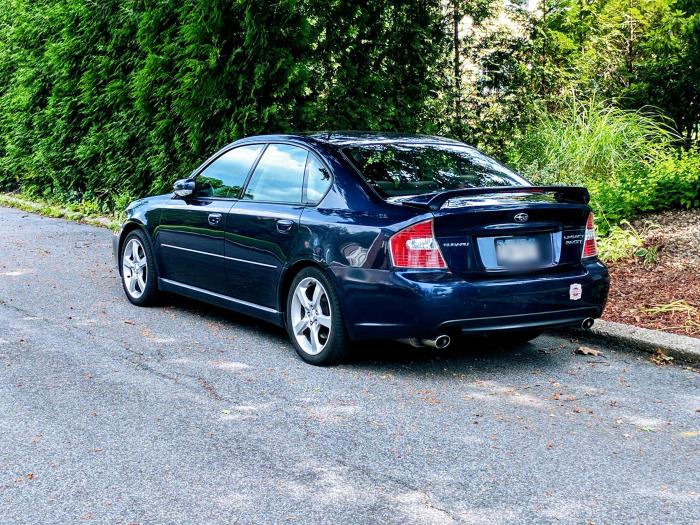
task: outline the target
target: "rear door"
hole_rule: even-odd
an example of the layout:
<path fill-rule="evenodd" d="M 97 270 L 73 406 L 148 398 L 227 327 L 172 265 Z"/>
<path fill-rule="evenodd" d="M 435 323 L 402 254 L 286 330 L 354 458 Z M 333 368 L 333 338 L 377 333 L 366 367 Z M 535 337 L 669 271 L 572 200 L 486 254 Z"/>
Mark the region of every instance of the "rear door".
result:
<path fill-rule="evenodd" d="M 309 151 L 296 145 L 272 143 L 266 147 L 250 178 L 242 197 L 232 209 L 227 221 L 226 248 L 228 278 L 232 296 L 258 305 L 273 308 L 277 308 L 277 287 L 283 269 L 298 240 L 300 215 L 303 209 L 302 198 L 305 169 Z"/>
<path fill-rule="evenodd" d="M 162 211 L 156 239 L 160 261 L 161 278 L 208 291 L 226 293 L 228 289 L 226 274 L 224 232 L 228 215 L 237 198 L 253 165 L 264 146 L 258 144 L 242 146 L 228 150 L 206 165 L 196 176 L 196 189 L 192 196 L 182 199 L 173 199 Z"/>

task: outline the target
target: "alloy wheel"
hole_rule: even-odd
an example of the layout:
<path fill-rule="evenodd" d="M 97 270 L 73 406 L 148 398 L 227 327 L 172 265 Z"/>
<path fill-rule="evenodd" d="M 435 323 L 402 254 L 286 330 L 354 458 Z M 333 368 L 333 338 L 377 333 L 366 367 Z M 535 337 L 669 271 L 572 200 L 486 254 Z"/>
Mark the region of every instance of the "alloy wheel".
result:
<path fill-rule="evenodd" d="M 133 298 L 137 299 L 141 297 L 145 291 L 148 277 L 148 270 L 146 253 L 142 244 L 138 239 L 132 238 L 127 243 L 123 251 L 122 262 L 122 275 L 127 293 Z"/>
<path fill-rule="evenodd" d="M 320 281 L 312 277 L 306 277 L 299 282 L 293 293 L 291 308 L 291 322 L 294 337 L 303 351 L 310 355 L 316 355 L 323 351 L 327 344 L 331 335 L 332 319 L 332 313 L 327 292 Z"/>

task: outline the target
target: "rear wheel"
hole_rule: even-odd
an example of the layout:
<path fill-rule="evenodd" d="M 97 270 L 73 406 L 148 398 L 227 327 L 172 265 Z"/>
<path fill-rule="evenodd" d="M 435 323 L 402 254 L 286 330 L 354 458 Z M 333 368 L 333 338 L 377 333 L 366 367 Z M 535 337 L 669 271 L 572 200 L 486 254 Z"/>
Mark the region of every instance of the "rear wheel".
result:
<path fill-rule="evenodd" d="M 490 340 L 498 344 L 506 346 L 517 346 L 528 342 L 536 338 L 542 334 L 543 330 L 532 329 L 528 330 L 520 330 L 512 331 L 500 334 L 493 334 L 488 336 Z"/>
<path fill-rule="evenodd" d="M 121 275 L 123 287 L 127 297 L 131 303 L 140 306 L 145 306 L 154 303 L 158 293 L 155 261 L 149 240 L 141 230 L 135 230 L 127 235 L 121 250 Z"/>
<path fill-rule="evenodd" d="M 291 340 L 299 356 L 308 363 L 316 365 L 329 365 L 339 362 L 345 356 L 349 342 L 345 330 L 339 301 L 332 283 L 323 271 L 314 267 L 302 269 L 292 282 L 288 295 L 286 317 L 286 327 Z"/>

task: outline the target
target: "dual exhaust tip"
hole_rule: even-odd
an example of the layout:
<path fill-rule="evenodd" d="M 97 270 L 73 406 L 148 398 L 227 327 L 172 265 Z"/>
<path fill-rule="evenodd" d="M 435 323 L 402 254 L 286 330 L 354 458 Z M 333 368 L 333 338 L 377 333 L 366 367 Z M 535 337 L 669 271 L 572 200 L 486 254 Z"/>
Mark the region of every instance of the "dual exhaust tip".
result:
<path fill-rule="evenodd" d="M 444 334 L 442 334 L 432 339 L 422 339 L 421 343 L 426 346 L 441 349 L 447 348 L 451 343 L 451 336 Z"/>
<path fill-rule="evenodd" d="M 589 317 L 589 318 L 584 319 L 581 324 L 581 328 L 585 330 L 587 330 L 591 329 L 594 323 L 594 319 Z"/>
<path fill-rule="evenodd" d="M 451 337 L 446 334 L 441 334 L 433 338 L 425 339 L 412 338 L 399 340 L 402 342 L 410 345 L 416 347 L 429 347 L 439 349 L 444 349 L 448 347 L 451 343 Z"/>

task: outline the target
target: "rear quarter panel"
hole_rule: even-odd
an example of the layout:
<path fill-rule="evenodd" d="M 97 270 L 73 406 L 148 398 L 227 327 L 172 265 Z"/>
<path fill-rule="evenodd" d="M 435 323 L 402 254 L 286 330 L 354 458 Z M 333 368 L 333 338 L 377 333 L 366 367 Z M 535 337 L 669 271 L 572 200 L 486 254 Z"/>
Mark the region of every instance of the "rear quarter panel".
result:
<path fill-rule="evenodd" d="M 353 274 L 363 281 L 362 269 L 388 269 L 389 263 L 385 249 L 388 238 L 394 233 L 423 215 L 430 218 L 430 214 L 418 210 L 386 203 L 366 187 L 366 183 L 348 166 L 341 156 L 326 151 L 324 157 L 332 168 L 334 179 L 330 190 L 318 205 L 305 207 L 300 218 L 300 235 L 297 249 L 287 266 L 287 270 L 304 261 L 312 261 L 325 269 L 334 282 L 339 293 L 342 305 L 346 306 L 349 289 L 353 288 Z M 352 322 L 352 312 L 345 309 L 347 321 Z M 287 290 L 281 290 L 283 296 Z"/>

